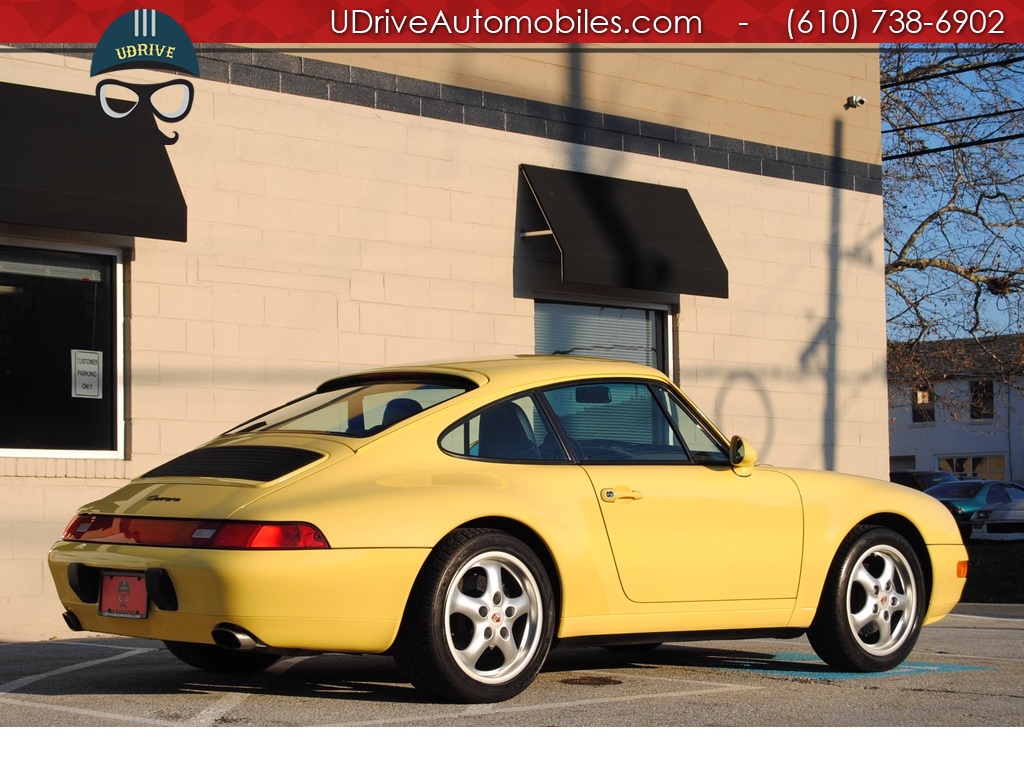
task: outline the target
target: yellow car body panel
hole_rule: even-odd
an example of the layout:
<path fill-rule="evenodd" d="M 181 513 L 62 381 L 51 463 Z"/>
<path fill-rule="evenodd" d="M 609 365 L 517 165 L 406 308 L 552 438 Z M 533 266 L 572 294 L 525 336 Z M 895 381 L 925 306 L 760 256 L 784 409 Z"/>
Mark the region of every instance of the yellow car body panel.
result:
<path fill-rule="evenodd" d="M 765 629 L 804 629 L 811 624 L 840 543 L 860 524 L 871 523 L 896 529 L 918 549 L 931 594 L 926 621 L 936 621 L 955 606 L 965 583 L 956 566 L 968 558 L 952 518 L 940 503 L 917 491 L 877 480 L 816 471 L 758 467 L 491 461 L 445 453 L 437 442 L 446 429 L 496 401 L 552 385 L 589 379 L 647 381 L 669 390 L 697 414 L 701 414 L 663 375 L 646 367 L 604 360 L 538 358 L 470 362 L 384 370 L 388 373 L 463 375 L 478 387 L 365 438 L 268 430 L 226 435 L 209 442 L 208 447 L 281 446 L 313 451 L 318 459 L 268 483 L 214 478 L 142 477 L 79 511 L 83 515 L 313 523 L 331 545 L 326 550 L 244 551 L 103 544 L 65 540 L 55 544 L 48 559 L 60 600 L 87 630 L 191 643 L 210 643 L 211 629 L 223 623 L 240 625 L 272 648 L 383 653 L 395 642 L 416 579 L 431 552 L 453 531 L 467 527 L 499 528 L 527 541 L 546 565 L 556 593 L 558 638 Z M 78 596 L 69 581 L 69 567 L 77 564 L 101 571 L 168 570 L 181 600 L 177 612 L 153 608 L 146 620 L 107 618 Z M 707 429 L 725 444 L 729 442 L 708 422 Z"/>
<path fill-rule="evenodd" d="M 429 550 L 423 549 L 337 549 L 317 551 L 275 551 L 263 552 L 156 548 L 59 542 L 50 552 L 50 566 L 61 602 L 79 618 L 86 630 L 184 642 L 209 643 L 212 629 L 223 622 L 244 627 L 264 643 L 277 648 L 376 653 L 385 651 L 393 642 L 409 590 Z M 66 565 L 84 560 L 103 570 L 142 572 L 149 568 L 165 568 L 173 574 L 180 605 L 173 613 L 152 607 L 146 619 L 100 617 L 95 603 L 83 604 L 68 584 Z"/>
<path fill-rule="evenodd" d="M 803 526 L 798 488 L 785 475 L 765 469 L 743 478 L 727 467 L 603 465 L 586 468 L 594 482 L 623 590 L 631 602 L 642 603 L 784 600 L 793 603 L 799 582 Z M 729 520 L 729 528 L 723 529 L 723 520 Z M 634 490 L 643 495 L 632 499 Z M 605 502 L 604 493 L 613 498 Z"/>

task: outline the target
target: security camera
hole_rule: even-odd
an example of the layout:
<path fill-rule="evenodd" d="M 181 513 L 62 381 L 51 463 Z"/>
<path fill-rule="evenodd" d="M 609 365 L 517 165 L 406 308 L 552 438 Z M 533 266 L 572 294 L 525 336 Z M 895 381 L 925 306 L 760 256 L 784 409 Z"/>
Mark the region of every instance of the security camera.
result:
<path fill-rule="evenodd" d="M 852 95 L 847 98 L 845 106 L 847 109 L 851 108 L 855 108 L 866 105 L 866 101 L 864 97 L 856 95 Z"/>

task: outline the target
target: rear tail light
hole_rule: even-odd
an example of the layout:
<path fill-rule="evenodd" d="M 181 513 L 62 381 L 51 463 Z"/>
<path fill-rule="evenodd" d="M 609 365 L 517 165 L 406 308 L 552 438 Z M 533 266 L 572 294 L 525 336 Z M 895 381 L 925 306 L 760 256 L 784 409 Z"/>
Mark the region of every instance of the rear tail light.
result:
<path fill-rule="evenodd" d="M 230 521 L 204 521 L 158 518 L 142 518 L 96 515 L 80 515 L 71 520 L 64 534 L 64 540 L 96 543 L 189 548 L 282 550 L 329 548 L 329 543 L 317 527 L 307 523 L 281 523 Z"/>

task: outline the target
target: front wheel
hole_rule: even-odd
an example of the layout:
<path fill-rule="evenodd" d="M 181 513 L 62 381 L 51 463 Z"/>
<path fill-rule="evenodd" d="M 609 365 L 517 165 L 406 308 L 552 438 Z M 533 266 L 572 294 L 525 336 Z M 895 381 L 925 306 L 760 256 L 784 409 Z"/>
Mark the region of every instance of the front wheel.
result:
<path fill-rule="evenodd" d="M 461 703 L 484 703 L 506 700 L 522 692 L 535 679 L 550 649 L 554 631 L 554 606 L 549 576 L 536 554 L 521 541 L 501 531 L 489 529 L 457 529 L 433 550 L 413 588 L 394 653 L 401 670 L 418 688 L 441 699 Z"/>
<path fill-rule="evenodd" d="M 840 547 L 826 582 L 817 613 L 806 634 L 815 652 L 829 665 L 845 671 L 878 672 L 894 668 L 909 656 L 919 634 L 927 602 L 923 574 L 916 553 L 904 537 L 888 529 L 870 526 L 860 526 L 852 531 Z"/>

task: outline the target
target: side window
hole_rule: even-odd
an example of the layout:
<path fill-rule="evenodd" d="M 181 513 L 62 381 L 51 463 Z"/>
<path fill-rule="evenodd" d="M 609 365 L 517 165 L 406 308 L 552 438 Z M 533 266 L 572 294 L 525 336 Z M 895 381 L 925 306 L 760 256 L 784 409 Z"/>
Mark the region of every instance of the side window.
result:
<path fill-rule="evenodd" d="M 1024 490 L 1016 486 L 1006 486 L 1005 489 L 1011 501 L 1017 501 L 1024 500 Z"/>
<path fill-rule="evenodd" d="M 608 382 L 579 384 L 545 390 L 544 395 L 583 461 L 610 463 L 638 462 L 643 463 L 673 462 L 680 463 L 689 460 L 684 448 L 662 409 L 645 383 L 638 382 Z"/>
<path fill-rule="evenodd" d="M 360 401 L 362 422 L 361 427 L 370 434 L 389 427 L 451 398 L 456 392 L 447 387 L 427 385 L 412 387 L 403 384 L 392 389 L 381 387 L 381 392 L 368 392 Z"/>
<path fill-rule="evenodd" d="M 550 428 L 544 415 L 531 395 L 498 403 L 455 425 L 442 436 L 440 443 L 442 449 L 453 455 L 488 460 L 500 461 L 565 462 L 569 460 L 559 441 Z"/>
<path fill-rule="evenodd" d="M 667 391 L 657 387 L 658 396 L 683 440 L 694 462 L 700 464 L 723 465 L 728 466 L 730 462 L 727 451 L 700 420 L 680 403 Z"/>
<path fill-rule="evenodd" d="M 995 484 L 989 491 L 986 496 L 986 504 L 1000 504 L 1010 501 L 1010 497 L 1006 490 L 1001 486 Z"/>

